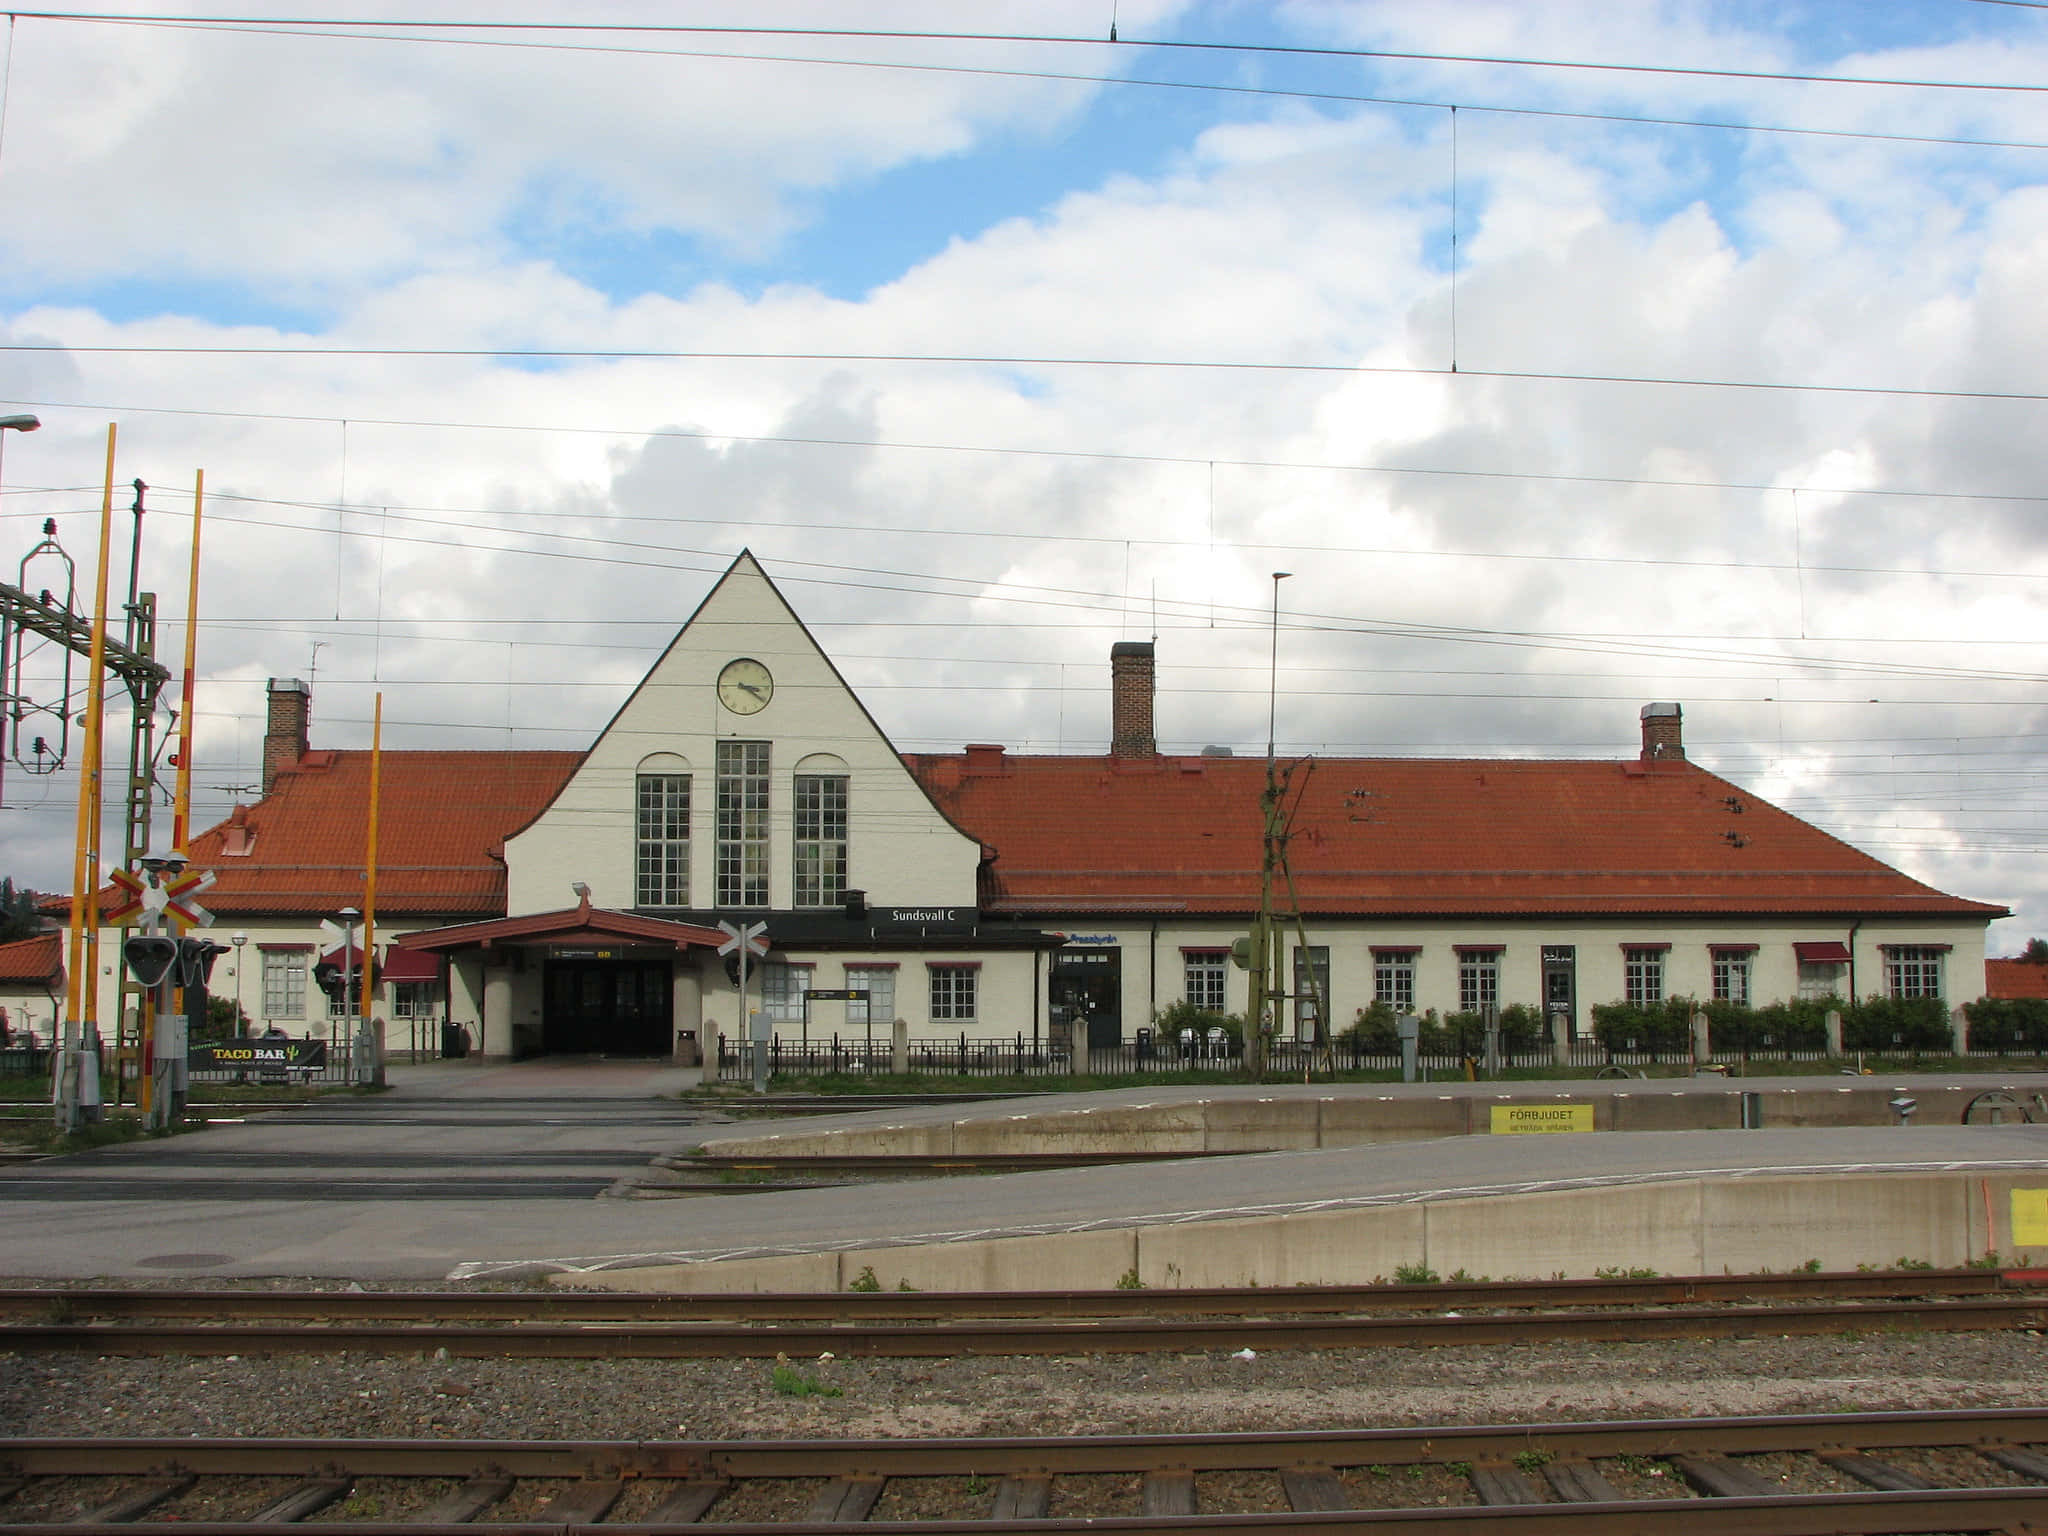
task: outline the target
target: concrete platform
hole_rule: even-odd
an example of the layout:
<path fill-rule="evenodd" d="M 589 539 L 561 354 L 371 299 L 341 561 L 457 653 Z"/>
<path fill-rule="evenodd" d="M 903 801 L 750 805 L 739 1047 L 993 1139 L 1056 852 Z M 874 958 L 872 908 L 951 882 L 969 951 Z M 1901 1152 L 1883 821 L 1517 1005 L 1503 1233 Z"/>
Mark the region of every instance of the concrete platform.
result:
<path fill-rule="evenodd" d="M 1068 1126 L 1067 1142 L 1126 1133 L 1149 1116 L 1199 1128 L 1202 1149 L 1446 1116 L 1491 1126 L 1493 1084 L 1327 1089 L 1162 1089 L 744 1124 L 659 1094 L 667 1079 L 651 1065 L 569 1061 L 404 1068 L 389 1095 L 333 1098 L 180 1137 L 113 1147 L 7 1171 L 0 1197 L 9 1278 L 337 1277 L 403 1281 L 557 1276 L 571 1282 L 699 1289 L 841 1288 L 870 1266 L 889 1287 L 1101 1287 L 1133 1273 L 1147 1285 L 1371 1280 L 1416 1267 L 1497 1277 L 1650 1268 L 1666 1273 L 1972 1261 L 1995 1249 L 2002 1262 L 2048 1265 L 2048 1124 L 1974 1128 L 1928 1122 L 1935 1108 L 1995 1086 L 2031 1094 L 2033 1079 L 1832 1079 L 1530 1085 L 1514 1095 L 1549 1110 L 1587 1103 L 1594 1124 L 1643 1124 L 1654 1096 L 1708 1097 L 1656 1111 L 1716 1117 L 1730 1089 L 1834 1103 L 1840 1087 L 1885 1097 L 1902 1085 L 1924 1105 L 1913 1126 L 1797 1126 L 1765 1128 L 1440 1136 L 1120 1166 L 696 1199 L 609 1199 L 651 1162 L 703 1143 L 844 1128 L 879 1137 L 947 1136 L 999 1145 L 1026 1114 Z"/>
<path fill-rule="evenodd" d="M 1983 1076 L 1612 1079 L 1569 1084 L 1534 1083 L 1368 1084 L 1155 1087 L 820 1117 L 753 1133 L 742 1130 L 704 1142 L 703 1151 L 725 1156 L 870 1155 L 977 1155 L 1154 1151 L 1198 1153 L 1304 1150 L 1472 1135 L 1883 1126 L 1901 1123 L 1891 1101 L 1902 1093 L 1915 1103 L 1908 1122 L 1924 1126 L 1960 1124 L 1969 1105 L 1988 1094 L 2002 1094 L 2048 1124 L 2048 1075 Z"/>
<path fill-rule="evenodd" d="M 780 1220 L 812 1235 L 778 1245 L 582 1261 L 561 1282 L 666 1290 L 822 1290 L 843 1288 L 868 1270 L 884 1288 L 1007 1289 L 1370 1283 L 1416 1272 L 1549 1278 L 1637 1268 L 1671 1274 L 1981 1262 L 2048 1264 L 2048 1124 L 1962 1127 L 1963 1109 L 1981 1094 L 2004 1091 L 2029 1108 L 2048 1083 L 2036 1077 L 1613 1080 L 1567 1085 L 1346 1085 L 1174 1088 L 852 1114 L 703 1139 L 703 1150 L 721 1155 L 1172 1150 L 1243 1157 L 767 1196 Z M 1902 1091 L 1917 1102 L 1912 1124 L 1901 1125 L 1890 1101 Z M 867 1228 L 851 1240 L 823 1235 L 852 1216 Z"/>

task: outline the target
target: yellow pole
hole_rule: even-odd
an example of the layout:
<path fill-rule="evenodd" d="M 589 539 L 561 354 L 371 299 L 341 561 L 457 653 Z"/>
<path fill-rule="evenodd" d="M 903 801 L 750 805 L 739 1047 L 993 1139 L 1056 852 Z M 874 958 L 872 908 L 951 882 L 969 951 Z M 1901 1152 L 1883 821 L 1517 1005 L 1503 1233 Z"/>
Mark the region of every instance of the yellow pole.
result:
<path fill-rule="evenodd" d="M 69 1131 L 85 1120 L 99 1119 L 97 1006 L 104 679 L 116 426 L 109 424 L 96 586 L 87 683 L 88 690 L 76 834 L 64 1058 L 59 1069 L 56 1097 L 58 1125 Z"/>
<path fill-rule="evenodd" d="M 181 856 L 186 853 L 189 831 L 191 767 L 193 752 L 193 720 L 195 689 L 196 645 L 204 471 L 196 471 L 191 538 L 182 694 L 179 715 L 179 741 L 173 815 L 172 851 Z"/>

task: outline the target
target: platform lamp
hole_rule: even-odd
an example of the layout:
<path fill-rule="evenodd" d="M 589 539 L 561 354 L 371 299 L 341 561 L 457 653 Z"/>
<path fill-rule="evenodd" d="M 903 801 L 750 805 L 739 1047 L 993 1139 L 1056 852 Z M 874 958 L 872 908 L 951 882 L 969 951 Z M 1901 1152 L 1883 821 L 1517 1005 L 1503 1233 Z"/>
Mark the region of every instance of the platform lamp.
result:
<path fill-rule="evenodd" d="M 248 939 L 246 932 L 237 931 L 230 936 L 235 954 L 235 1026 L 238 1032 L 243 1030 L 245 1021 L 242 1009 L 242 981 L 243 951 Z"/>
<path fill-rule="evenodd" d="M 39 418 L 32 414 L 14 414 L 0 417 L 0 450 L 4 450 L 5 433 L 10 430 L 22 432 L 32 432 L 38 430 L 41 425 Z"/>

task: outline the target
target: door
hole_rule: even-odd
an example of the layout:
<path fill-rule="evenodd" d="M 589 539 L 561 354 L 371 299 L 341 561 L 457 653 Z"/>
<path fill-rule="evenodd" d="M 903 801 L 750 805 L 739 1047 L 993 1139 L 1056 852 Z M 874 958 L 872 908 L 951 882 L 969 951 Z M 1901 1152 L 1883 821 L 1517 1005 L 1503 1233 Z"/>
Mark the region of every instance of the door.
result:
<path fill-rule="evenodd" d="M 1575 953 L 1574 946 L 1545 946 L 1542 951 L 1544 1009 L 1546 1021 L 1555 1030 L 1554 1021 L 1561 1016 L 1565 1022 L 1565 1038 L 1572 1042 L 1577 1040 L 1576 1015 Z"/>
<path fill-rule="evenodd" d="M 1111 1049 L 1123 1044 L 1121 1017 L 1121 953 L 1119 948 L 1063 950 L 1054 955 L 1050 972 L 1049 1001 L 1053 1020 L 1068 1023 L 1070 1040 L 1079 1038 L 1084 1029 L 1088 1049 Z"/>
<path fill-rule="evenodd" d="M 544 992 L 543 1049 L 549 1053 L 647 1057 L 670 1055 L 671 989 L 668 964 L 627 961 L 550 960 L 547 967 Z"/>

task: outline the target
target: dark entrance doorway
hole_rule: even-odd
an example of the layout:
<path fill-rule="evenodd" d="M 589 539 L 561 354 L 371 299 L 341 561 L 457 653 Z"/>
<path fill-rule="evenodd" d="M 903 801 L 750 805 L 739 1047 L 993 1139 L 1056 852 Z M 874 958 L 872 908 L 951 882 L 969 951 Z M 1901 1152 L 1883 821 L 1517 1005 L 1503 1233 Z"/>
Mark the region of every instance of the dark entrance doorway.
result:
<path fill-rule="evenodd" d="M 1576 1008 L 1575 947 L 1571 946 L 1545 946 L 1542 951 L 1543 988 L 1546 1020 L 1555 1029 L 1555 1021 L 1562 1016 L 1565 1024 L 1565 1037 L 1571 1041 L 1577 1041 Z"/>
<path fill-rule="evenodd" d="M 1053 956 L 1049 981 L 1049 1004 L 1053 1021 L 1067 1020 L 1071 1030 L 1070 1039 L 1078 1039 L 1084 1027 L 1087 1046 L 1090 1050 L 1116 1048 L 1123 1043 L 1121 1012 L 1121 951 L 1117 947 L 1094 949 L 1062 949 Z"/>
<path fill-rule="evenodd" d="M 542 1049 L 549 1054 L 595 1054 L 644 1057 L 671 1054 L 672 988 L 668 961 L 561 958 L 549 958 L 545 975 Z"/>

